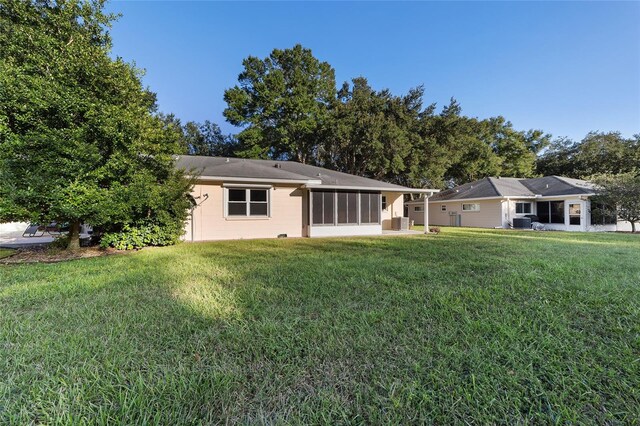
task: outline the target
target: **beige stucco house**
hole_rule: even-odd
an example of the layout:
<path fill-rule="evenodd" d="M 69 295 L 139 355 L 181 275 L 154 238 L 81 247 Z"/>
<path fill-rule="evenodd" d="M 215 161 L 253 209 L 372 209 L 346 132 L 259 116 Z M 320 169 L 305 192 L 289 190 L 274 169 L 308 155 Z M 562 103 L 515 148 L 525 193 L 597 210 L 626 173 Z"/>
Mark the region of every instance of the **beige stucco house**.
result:
<path fill-rule="evenodd" d="M 429 196 L 439 191 L 430 189 L 415 189 L 290 161 L 260 160 L 196 156 L 177 156 L 177 166 L 189 173 L 198 177 L 192 193 L 194 206 L 185 229 L 185 240 L 190 241 L 255 238 L 381 235 L 384 230 L 399 229 L 404 210 L 404 194 L 425 194 L 423 205 L 427 205 Z"/>
<path fill-rule="evenodd" d="M 490 177 L 456 187 L 432 196 L 428 205 L 428 216 L 430 225 L 494 228 L 510 228 L 520 221 L 516 219 L 529 217 L 534 222 L 540 223 L 542 228 L 552 230 L 579 231 L 631 231 L 630 223 L 618 220 L 615 216 L 608 213 L 609 209 L 604 209 L 591 200 L 595 194 L 594 185 L 587 181 L 554 176 L 546 177 L 526 179 Z M 423 224 L 424 212 L 423 199 L 406 203 L 408 217 L 416 224 Z"/>

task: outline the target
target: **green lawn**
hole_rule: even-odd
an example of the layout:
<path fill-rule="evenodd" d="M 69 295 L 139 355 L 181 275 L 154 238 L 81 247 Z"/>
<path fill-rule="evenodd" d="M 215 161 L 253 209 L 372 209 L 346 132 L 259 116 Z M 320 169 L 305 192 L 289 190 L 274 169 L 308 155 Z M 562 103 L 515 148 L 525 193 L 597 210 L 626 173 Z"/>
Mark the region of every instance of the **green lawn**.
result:
<path fill-rule="evenodd" d="M 2 248 L 0 248 L 0 259 L 7 257 L 13 254 L 14 252 L 14 250 Z"/>
<path fill-rule="evenodd" d="M 338 239 L 293 239 L 187 244 L 135 253 L 52 264 L 0 266 L 0 424 L 51 423 L 193 424 L 198 423 L 461 423 L 633 423 L 640 419 L 640 236 L 631 235 L 516 232 L 444 228 L 441 235 Z"/>

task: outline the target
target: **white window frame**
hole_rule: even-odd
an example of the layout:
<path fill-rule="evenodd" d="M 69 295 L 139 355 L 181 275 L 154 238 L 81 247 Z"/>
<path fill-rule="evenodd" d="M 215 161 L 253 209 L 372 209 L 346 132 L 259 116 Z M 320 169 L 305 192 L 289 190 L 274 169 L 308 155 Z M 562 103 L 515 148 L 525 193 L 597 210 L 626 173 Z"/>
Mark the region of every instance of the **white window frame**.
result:
<path fill-rule="evenodd" d="M 479 212 L 480 210 L 480 204 L 478 203 L 463 203 L 462 206 L 462 211 L 465 212 Z M 472 206 L 469 208 L 465 208 L 465 206 Z"/>
<path fill-rule="evenodd" d="M 386 211 L 387 211 L 387 207 L 388 207 L 387 203 L 387 199 L 386 195 L 381 195 L 381 203 L 382 207 L 381 210 Z"/>
<path fill-rule="evenodd" d="M 419 206 L 414 206 L 414 212 L 422 212 L 424 211 L 423 206 L 421 206 L 417 205 Z"/>
<path fill-rule="evenodd" d="M 531 202 L 522 201 L 521 203 L 520 201 L 515 203 L 515 213 L 519 215 L 532 214 L 533 210 L 533 203 Z M 529 212 L 519 213 L 517 212 L 518 206 L 519 204 L 523 205 L 528 204 L 529 206 Z"/>
<path fill-rule="evenodd" d="M 442 204 L 441 207 L 441 212 L 446 212 L 447 210 L 447 206 L 446 204 Z"/>
<path fill-rule="evenodd" d="M 566 224 L 573 226 L 581 226 L 582 224 L 582 212 L 583 208 L 582 203 L 578 202 L 568 202 L 568 206 L 567 211 L 569 219 L 568 223 Z M 571 211 L 571 207 L 574 206 L 578 206 L 578 213 L 576 214 L 572 214 Z M 580 223 L 576 224 L 571 224 L 571 219 L 572 217 L 576 217 L 578 218 Z"/>
<path fill-rule="evenodd" d="M 224 185 L 224 215 L 225 219 L 236 220 L 267 219 L 271 217 L 271 186 L 259 185 Z M 229 215 L 229 189 L 238 190 L 245 190 L 246 215 Z M 267 215 L 250 215 L 250 203 L 251 205 L 250 194 L 251 190 L 266 190 L 266 202 L 259 202 L 267 204 Z"/>

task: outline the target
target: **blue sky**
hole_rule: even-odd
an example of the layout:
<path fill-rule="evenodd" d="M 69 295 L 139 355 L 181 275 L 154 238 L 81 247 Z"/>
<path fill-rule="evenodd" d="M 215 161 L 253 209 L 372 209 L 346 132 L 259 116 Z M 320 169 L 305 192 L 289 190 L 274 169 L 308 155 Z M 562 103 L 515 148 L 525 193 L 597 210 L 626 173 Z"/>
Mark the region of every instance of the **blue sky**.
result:
<path fill-rule="evenodd" d="M 123 15 L 113 28 L 114 54 L 147 69 L 144 81 L 158 96 L 160 111 L 174 113 L 184 121 L 209 119 L 219 124 L 225 132 L 237 132 L 235 128 L 223 120 L 223 90 L 236 85 L 242 59 L 250 55 L 266 58 L 273 48 L 287 48 L 299 43 L 311 49 L 316 57 L 331 64 L 335 68 L 338 85 L 357 76 L 365 76 L 375 89 L 389 88 L 395 94 L 405 93 L 409 88 L 423 84 L 426 90 L 425 103 L 437 102 L 440 108 L 453 96 L 461 103 L 464 114 L 481 118 L 503 115 L 519 129 L 539 128 L 556 136 L 567 136 L 579 140 L 590 130 L 619 130 L 627 137 L 640 132 L 640 3 L 636 2 L 393 2 L 303 2 L 117 2 L 109 3 L 108 9 Z"/>

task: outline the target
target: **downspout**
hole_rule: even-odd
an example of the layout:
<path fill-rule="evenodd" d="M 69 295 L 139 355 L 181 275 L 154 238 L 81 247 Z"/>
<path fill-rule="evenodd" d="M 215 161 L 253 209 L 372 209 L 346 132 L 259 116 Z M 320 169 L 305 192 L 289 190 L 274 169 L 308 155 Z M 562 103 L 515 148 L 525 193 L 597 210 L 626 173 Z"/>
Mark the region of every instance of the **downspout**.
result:
<path fill-rule="evenodd" d="M 195 242 L 194 232 L 195 234 L 195 227 L 194 220 L 195 222 L 194 213 L 195 209 L 203 203 L 209 198 L 208 193 L 206 193 L 201 197 L 203 198 L 201 202 L 193 204 L 191 208 L 191 214 L 190 212 L 191 220 L 191 242 Z M 201 198 L 200 196 L 198 197 L 194 197 L 194 200 Z"/>

